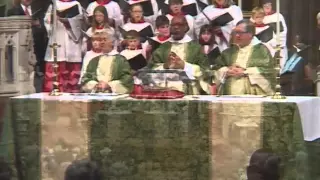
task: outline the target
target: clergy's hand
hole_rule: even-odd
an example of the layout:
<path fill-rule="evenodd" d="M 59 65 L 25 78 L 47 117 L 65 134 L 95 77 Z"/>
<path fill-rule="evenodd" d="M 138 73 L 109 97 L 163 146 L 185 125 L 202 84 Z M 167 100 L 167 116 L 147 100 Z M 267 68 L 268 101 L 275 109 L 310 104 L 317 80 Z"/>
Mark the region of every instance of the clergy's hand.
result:
<path fill-rule="evenodd" d="M 169 63 L 170 61 L 169 69 L 184 69 L 185 65 L 185 62 L 178 56 L 173 52 L 172 51 L 169 55 Z"/>
<path fill-rule="evenodd" d="M 98 89 L 102 91 L 105 91 L 110 89 L 111 88 L 106 82 L 102 81 L 100 81 L 97 86 Z"/>
<path fill-rule="evenodd" d="M 239 66 L 233 65 L 231 66 L 230 66 L 228 71 L 227 72 L 227 76 L 232 77 L 242 77 L 246 74 L 244 72 L 245 70 L 245 69 Z"/>

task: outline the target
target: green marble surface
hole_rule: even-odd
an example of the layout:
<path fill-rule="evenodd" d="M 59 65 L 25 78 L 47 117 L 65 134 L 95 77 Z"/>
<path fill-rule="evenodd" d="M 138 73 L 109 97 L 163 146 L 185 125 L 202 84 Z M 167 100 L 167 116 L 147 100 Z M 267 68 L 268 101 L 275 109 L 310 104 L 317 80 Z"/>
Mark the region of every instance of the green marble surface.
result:
<path fill-rule="evenodd" d="M 213 108 L 211 103 L 191 100 L 171 101 L 155 100 L 157 101 L 119 100 L 116 101 L 97 101 L 86 104 L 79 102 L 55 103 L 60 109 L 47 108 L 43 111 L 54 113 L 45 115 L 45 117 L 58 118 L 61 107 L 67 111 L 67 117 L 72 112 L 78 112 L 79 116 L 72 116 L 72 119 L 86 119 L 83 124 L 87 128 L 88 142 L 82 144 L 88 147 L 87 152 L 82 152 L 81 148 L 61 143 L 59 147 L 66 150 L 59 155 L 58 150 L 54 163 L 50 162 L 52 167 L 59 168 L 55 164 L 65 165 L 59 158 L 68 161 L 72 161 L 71 155 L 66 154 L 73 154 L 73 149 L 77 148 L 82 157 L 88 156 L 99 163 L 106 179 L 126 179 L 130 180 L 143 179 L 187 179 L 194 180 L 211 179 L 211 173 L 219 176 L 218 180 L 245 179 L 245 166 L 252 152 L 247 150 L 249 145 L 252 149 L 264 147 L 272 149 L 283 158 L 282 169 L 282 180 L 315 180 L 320 178 L 320 174 L 317 169 L 320 159 L 318 141 L 304 143 L 299 112 L 296 103 L 262 103 L 261 130 L 253 133 L 246 127 L 244 131 L 250 136 L 250 141 L 242 141 L 235 131 L 230 131 L 232 137 L 238 137 L 223 141 L 229 146 L 221 146 L 211 145 L 215 140 L 211 132 L 212 109 L 218 110 L 218 120 L 222 121 L 228 108 L 233 108 L 231 103 L 213 103 L 218 107 Z M 44 147 L 45 142 L 41 134 L 44 128 L 41 121 L 41 100 L 29 99 L 13 99 L 11 106 L 12 116 L 6 120 L 11 120 L 13 127 L 16 153 L 14 157 L 17 161 L 18 176 L 23 180 L 40 180 L 44 170 L 40 162 L 49 162 L 50 158 L 44 160 L 41 156 L 45 154 Z M 219 166 L 219 162 L 211 161 L 211 156 L 216 152 L 224 160 L 238 159 L 240 155 L 245 157 L 241 159 L 242 169 L 237 169 L 238 175 L 230 168 L 230 174 L 223 174 L 222 171 L 228 171 L 227 167 L 219 167 L 221 172 L 211 172 L 214 166 Z M 260 141 L 259 146 L 248 144 L 253 141 Z M 230 152 L 221 147 L 231 147 Z M 249 113 L 253 109 L 248 106 Z M 260 140 L 254 136 L 260 136 Z M 57 116 L 53 117 L 56 111 Z"/>

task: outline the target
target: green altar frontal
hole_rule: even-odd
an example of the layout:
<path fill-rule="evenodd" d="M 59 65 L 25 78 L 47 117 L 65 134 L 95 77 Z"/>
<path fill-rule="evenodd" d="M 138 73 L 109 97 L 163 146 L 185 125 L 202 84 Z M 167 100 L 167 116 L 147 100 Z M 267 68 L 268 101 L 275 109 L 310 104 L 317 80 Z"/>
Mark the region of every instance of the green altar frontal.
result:
<path fill-rule="evenodd" d="M 314 171 L 308 164 L 308 157 L 303 135 L 299 110 L 295 102 L 267 102 L 256 100 L 249 102 L 241 100 L 232 100 L 217 99 L 213 101 L 206 101 L 192 97 L 174 100 L 137 100 L 126 97 L 126 98 L 96 100 L 73 99 L 60 97 L 54 98 L 11 98 L 11 119 L 15 145 L 15 161 L 18 176 L 20 180 L 59 180 L 64 178 L 64 172 L 66 168 L 73 160 L 88 158 L 99 163 L 105 179 L 124 180 L 213 180 L 246 180 L 246 167 L 253 152 L 260 148 L 269 148 L 282 157 L 282 164 L 281 179 L 289 180 L 296 179 L 315 180 L 316 176 L 310 177 Z"/>

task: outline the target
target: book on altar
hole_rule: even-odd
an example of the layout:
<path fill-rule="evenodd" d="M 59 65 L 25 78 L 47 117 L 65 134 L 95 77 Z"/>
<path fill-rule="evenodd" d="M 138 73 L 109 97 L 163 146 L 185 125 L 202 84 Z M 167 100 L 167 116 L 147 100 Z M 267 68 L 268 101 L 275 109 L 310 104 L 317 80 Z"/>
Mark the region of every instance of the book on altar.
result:
<path fill-rule="evenodd" d="M 277 33 L 278 28 L 277 27 L 277 23 L 275 22 L 267 24 L 272 27 L 274 32 Z M 280 32 L 283 32 L 284 30 L 284 28 L 281 22 L 280 23 Z"/>
<path fill-rule="evenodd" d="M 65 10 L 61 11 L 57 11 L 57 15 L 61 18 L 72 18 L 80 14 L 78 5 L 77 4 Z"/>
<path fill-rule="evenodd" d="M 143 15 L 146 16 L 150 16 L 154 15 L 153 7 L 151 1 L 152 0 L 130 0 L 126 2 L 130 5 L 136 4 L 140 4 L 142 6 L 143 10 Z"/>
<path fill-rule="evenodd" d="M 265 43 L 270 41 L 273 37 L 274 33 L 273 29 L 270 25 L 270 27 L 264 30 L 257 34 L 256 35 L 257 38 L 261 41 Z"/>
<path fill-rule="evenodd" d="M 223 26 L 224 26 L 230 22 L 234 20 L 234 19 L 231 15 L 231 14 L 227 12 L 219 16 L 212 20 L 211 21 L 211 25 L 215 27 L 218 26 L 222 27 Z"/>

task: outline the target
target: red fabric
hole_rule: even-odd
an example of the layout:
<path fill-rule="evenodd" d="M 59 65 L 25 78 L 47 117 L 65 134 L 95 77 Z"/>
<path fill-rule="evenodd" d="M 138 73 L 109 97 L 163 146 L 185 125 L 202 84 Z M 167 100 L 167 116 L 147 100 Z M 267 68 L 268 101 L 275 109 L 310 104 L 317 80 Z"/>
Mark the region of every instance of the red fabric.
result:
<path fill-rule="evenodd" d="M 74 93 L 79 92 L 79 88 L 78 83 L 80 77 L 81 67 L 81 63 L 62 62 L 58 62 L 58 75 L 59 91 L 62 92 L 69 92 Z M 45 77 L 43 87 L 43 92 L 51 92 L 53 88 L 53 84 L 55 79 L 54 77 L 54 73 L 53 62 L 46 62 L 45 65 Z"/>
<path fill-rule="evenodd" d="M 175 99 L 184 97 L 184 93 L 180 91 L 175 90 L 157 91 L 150 91 L 144 90 L 142 86 L 140 85 L 134 85 L 134 89 L 132 93 L 131 92 L 130 97 L 140 99 Z"/>
<path fill-rule="evenodd" d="M 186 15 L 182 12 L 181 12 L 177 14 L 171 13 L 169 14 L 174 17 L 177 16 L 184 16 Z"/>
<path fill-rule="evenodd" d="M 105 26 L 104 25 L 98 26 L 100 25 L 96 26 L 97 31 L 98 30 L 101 30 L 105 28 Z"/>
<path fill-rule="evenodd" d="M 97 0 L 96 3 L 97 1 L 98 5 L 103 6 L 111 2 L 111 0 Z"/>
<path fill-rule="evenodd" d="M 215 7 L 221 9 L 223 9 L 228 8 L 226 6 L 217 4 Z"/>
<path fill-rule="evenodd" d="M 65 2 L 70 2 L 75 0 L 60 0 L 58 1 Z"/>
<path fill-rule="evenodd" d="M 136 24 L 141 24 L 147 22 L 143 19 L 139 20 L 138 22 L 134 22 L 133 19 L 130 19 L 130 22 Z"/>
<path fill-rule="evenodd" d="M 265 24 L 256 24 L 255 22 L 255 27 L 265 27 L 267 25 Z"/>
<path fill-rule="evenodd" d="M 158 40 L 162 42 L 167 40 L 171 37 L 170 36 L 164 37 L 166 36 L 157 36 L 158 39 L 160 39 Z"/>
<path fill-rule="evenodd" d="M 270 15 L 275 14 L 275 11 L 272 11 L 268 13 L 265 13 L 265 15 Z"/>
<path fill-rule="evenodd" d="M 30 14 L 28 10 L 28 7 L 25 7 L 24 11 L 25 15 L 30 16 Z"/>

